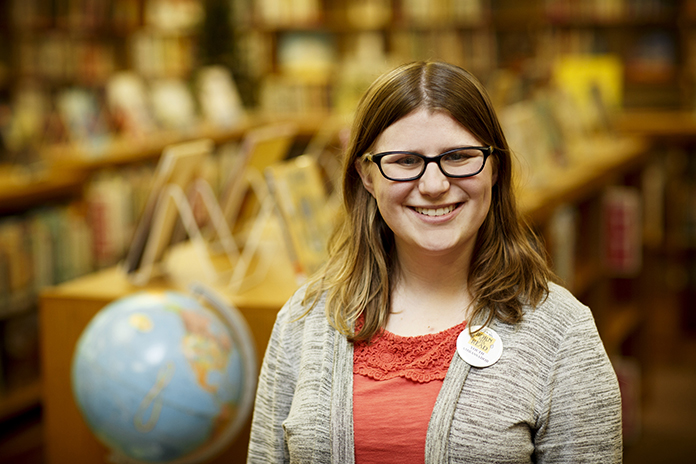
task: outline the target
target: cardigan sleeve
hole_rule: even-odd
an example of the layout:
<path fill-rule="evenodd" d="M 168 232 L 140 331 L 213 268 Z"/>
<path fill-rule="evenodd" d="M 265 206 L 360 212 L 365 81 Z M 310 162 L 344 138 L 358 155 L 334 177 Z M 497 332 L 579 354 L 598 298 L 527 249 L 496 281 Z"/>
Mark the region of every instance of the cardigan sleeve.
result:
<path fill-rule="evenodd" d="M 294 394 L 297 376 L 297 366 L 294 362 L 296 349 L 291 342 L 297 339 L 298 322 L 292 319 L 291 309 L 295 295 L 279 312 L 267 347 L 260 372 L 252 421 L 247 463 L 289 463 L 289 454 L 284 438 L 283 422 L 288 415 Z"/>
<path fill-rule="evenodd" d="M 575 322 L 566 326 L 566 331 L 559 345 L 548 377 L 535 440 L 537 463 L 543 464 L 556 463 L 622 463 L 622 433 L 620 392 L 616 375 L 606 353 L 589 309 L 585 307 Z"/>

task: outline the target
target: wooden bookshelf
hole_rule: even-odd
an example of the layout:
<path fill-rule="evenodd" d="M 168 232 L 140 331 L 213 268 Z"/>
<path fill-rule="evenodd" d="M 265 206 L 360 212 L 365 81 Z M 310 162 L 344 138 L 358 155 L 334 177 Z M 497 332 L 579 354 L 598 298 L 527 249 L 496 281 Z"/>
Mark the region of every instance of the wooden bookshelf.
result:
<path fill-rule="evenodd" d="M 0 391 L 0 421 L 6 420 L 31 408 L 41 404 L 43 387 L 41 381 L 38 379 L 30 383 L 18 386 L 11 386 L 5 391 Z"/>
<path fill-rule="evenodd" d="M 663 142 L 667 140 L 672 145 L 692 142 L 696 135 L 696 111 L 677 110 L 662 111 L 658 110 L 645 109 L 621 112 L 612 121 L 612 127 L 618 132 L 635 136 L 652 138 Z"/>
<path fill-rule="evenodd" d="M 660 311 L 652 311 L 646 314 L 646 324 L 651 328 L 649 338 L 665 340 L 665 344 L 654 352 L 646 348 L 648 363 L 668 363 L 673 353 L 680 351 L 682 346 L 696 334 L 696 319 L 693 302 L 696 295 L 696 281 L 689 277 L 675 286 L 674 276 L 692 274 L 696 266 L 696 236 L 693 225 L 693 199 L 696 192 L 696 112 L 686 110 L 658 111 L 651 109 L 641 109 L 618 115 L 613 124 L 619 133 L 648 138 L 665 158 L 665 181 L 663 221 L 664 231 L 651 244 L 647 257 L 651 266 L 644 282 L 658 289 L 648 295 L 654 308 L 660 306 Z M 696 30 L 696 26 L 693 22 L 693 15 L 696 10 L 696 1 L 687 2 L 690 7 L 689 25 Z"/>
<path fill-rule="evenodd" d="M 66 171 L 43 171 L 37 174 L 28 173 L 18 168 L 9 166 L 4 169 L 0 166 L 0 215 L 22 212 L 34 207 L 54 202 L 58 199 L 62 199 L 79 196 L 86 177 L 84 172 Z"/>
<path fill-rule="evenodd" d="M 651 155 L 650 147 L 646 140 L 639 137 L 618 137 L 613 134 L 584 139 L 581 145 L 570 147 L 570 152 L 577 152 L 586 156 L 572 154 L 568 157 L 583 160 L 582 162 L 571 166 L 567 169 L 559 169 L 540 187 L 532 188 L 521 186 L 518 198 L 521 211 L 529 217 L 533 223 L 542 224 L 547 221 L 555 209 L 564 204 L 574 204 L 600 192 L 603 187 L 617 180 L 619 176 L 633 169 L 639 168 Z"/>

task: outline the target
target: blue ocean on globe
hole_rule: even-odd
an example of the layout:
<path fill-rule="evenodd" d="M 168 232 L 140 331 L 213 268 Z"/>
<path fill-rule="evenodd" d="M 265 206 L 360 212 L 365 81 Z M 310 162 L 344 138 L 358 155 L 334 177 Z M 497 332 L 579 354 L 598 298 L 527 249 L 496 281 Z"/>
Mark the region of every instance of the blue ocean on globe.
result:
<path fill-rule="evenodd" d="M 95 436 L 117 455 L 136 462 L 197 462 L 217 452 L 230 442 L 249 410 L 255 379 L 249 379 L 249 365 L 256 366 L 247 326 L 230 328 L 230 323 L 239 325 L 239 318 L 223 318 L 191 296 L 175 292 L 142 292 L 118 300 L 106 306 L 93 318 L 79 339 L 73 358 L 72 373 L 72 388 L 79 409 Z"/>

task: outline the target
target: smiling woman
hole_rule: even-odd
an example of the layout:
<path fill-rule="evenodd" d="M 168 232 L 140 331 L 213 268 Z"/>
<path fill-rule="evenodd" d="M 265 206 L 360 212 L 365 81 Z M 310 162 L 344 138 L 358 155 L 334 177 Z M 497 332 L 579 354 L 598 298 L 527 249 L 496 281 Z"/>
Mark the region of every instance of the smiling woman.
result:
<path fill-rule="evenodd" d="M 281 309 L 265 356 L 258 387 L 248 462 L 384 463 L 421 462 L 512 463 L 621 462 L 622 447 L 619 385 L 598 335 L 590 310 L 555 283 L 536 240 L 518 214 L 511 182 L 511 160 L 507 142 L 485 90 L 471 74 L 458 67 L 438 62 L 418 62 L 403 65 L 377 79 L 360 101 L 343 164 L 343 216 L 331 242 L 329 262 Z"/>
<path fill-rule="evenodd" d="M 365 188 L 375 199 L 380 215 L 395 237 L 395 261 L 403 265 L 407 256 L 419 265 L 442 269 L 443 262 L 457 262 L 450 267 L 451 289 L 458 296 L 453 301 L 458 314 L 471 303 L 467 284 L 468 270 L 478 231 L 489 211 L 492 187 L 495 182 L 495 167 L 490 163 L 484 167 L 482 152 L 479 169 L 466 177 L 453 177 L 445 174 L 438 163 L 423 163 L 420 176 L 404 181 L 389 180 L 373 163 L 367 164 L 360 158 L 355 163 Z M 432 156 L 463 146 L 478 146 L 482 143 L 445 111 L 422 108 L 410 113 L 389 126 L 374 142 L 374 151 L 390 153 L 398 149 Z M 423 329 L 417 320 L 411 321 L 405 313 L 392 302 L 391 311 L 400 314 L 402 318 L 388 318 L 386 328 L 393 331 L 396 321 L 415 323 L 412 328 L 402 328 L 409 334 L 419 335 L 418 331 Z M 396 280 L 397 288 L 401 284 L 404 288 L 398 293 L 408 297 L 409 290 L 416 289 L 405 277 Z"/>

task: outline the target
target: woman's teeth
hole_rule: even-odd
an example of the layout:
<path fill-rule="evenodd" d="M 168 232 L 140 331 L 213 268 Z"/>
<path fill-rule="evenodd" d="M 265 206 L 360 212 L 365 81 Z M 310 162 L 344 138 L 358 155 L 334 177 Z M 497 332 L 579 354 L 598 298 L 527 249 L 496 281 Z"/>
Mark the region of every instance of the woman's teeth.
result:
<path fill-rule="evenodd" d="M 414 210 L 419 213 L 432 217 L 441 216 L 449 213 L 453 211 L 456 207 L 456 205 L 450 205 L 450 206 L 433 209 L 415 207 Z"/>

